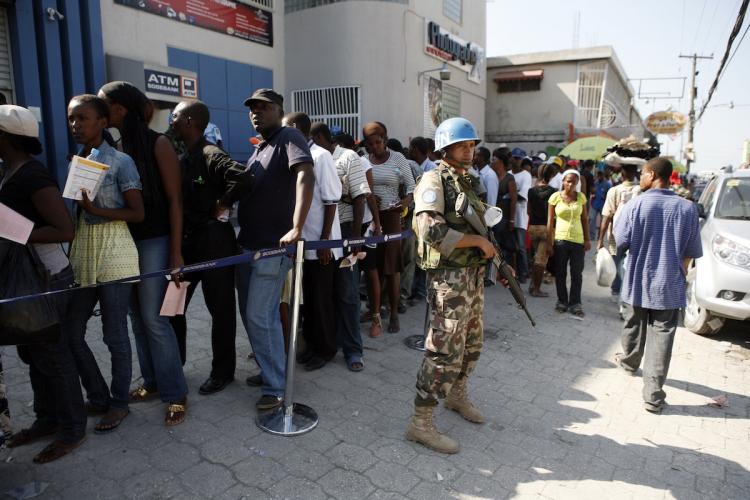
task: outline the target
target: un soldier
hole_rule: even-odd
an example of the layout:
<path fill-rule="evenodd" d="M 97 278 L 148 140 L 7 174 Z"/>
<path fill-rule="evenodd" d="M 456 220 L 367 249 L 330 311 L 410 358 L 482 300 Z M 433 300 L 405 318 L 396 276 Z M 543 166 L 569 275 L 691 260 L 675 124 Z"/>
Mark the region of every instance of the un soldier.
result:
<path fill-rule="evenodd" d="M 478 195 L 479 181 L 468 173 L 479 138 L 473 124 L 462 118 L 452 118 L 443 122 L 437 129 L 435 139 L 436 150 L 444 155 L 436 169 L 424 173 L 415 191 L 414 227 L 417 235 L 418 265 L 427 272 L 431 310 L 430 326 L 425 343 L 426 352 L 417 379 L 416 387 L 415 412 L 405 438 L 442 453 L 456 453 L 459 449 L 458 442 L 438 431 L 432 421 L 433 413 L 439 398 L 447 398 L 444 404 L 470 422 L 483 423 L 484 418 L 478 409 L 468 400 L 467 387 L 468 379 L 478 361 L 483 343 L 483 302 L 485 265 L 496 253 L 494 246 L 470 226 L 456 210 L 456 199 L 462 192 L 477 214 L 483 217 L 484 209 Z"/>

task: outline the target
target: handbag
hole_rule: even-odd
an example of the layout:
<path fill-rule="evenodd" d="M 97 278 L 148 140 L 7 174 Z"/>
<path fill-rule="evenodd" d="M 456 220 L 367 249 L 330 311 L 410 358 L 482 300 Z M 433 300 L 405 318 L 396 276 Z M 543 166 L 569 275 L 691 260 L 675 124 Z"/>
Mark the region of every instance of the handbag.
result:
<path fill-rule="evenodd" d="M 60 321 L 55 296 L 41 296 L 14 302 L 0 304 L 0 345 L 13 345 L 55 341 L 60 336 L 59 328 L 54 328 Z M 50 278 L 49 273 L 31 244 L 23 245 L 0 238 L 0 300 L 50 291 Z"/>

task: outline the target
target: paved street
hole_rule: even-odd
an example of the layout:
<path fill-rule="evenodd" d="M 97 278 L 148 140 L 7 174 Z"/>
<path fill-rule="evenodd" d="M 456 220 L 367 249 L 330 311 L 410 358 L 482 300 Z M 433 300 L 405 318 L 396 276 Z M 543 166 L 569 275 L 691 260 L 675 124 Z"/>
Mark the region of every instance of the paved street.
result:
<path fill-rule="evenodd" d="M 186 372 L 191 390 L 187 423 L 170 430 L 163 426 L 164 405 L 157 402 L 135 405 L 120 430 L 108 435 L 94 435 L 92 419 L 87 443 L 70 456 L 49 465 L 37 466 L 30 461 L 43 443 L 0 452 L 0 493 L 37 481 L 48 485 L 40 498 L 181 498 L 341 498 L 483 499 L 488 498 L 750 498 L 750 329 L 747 324 L 733 323 L 720 338 L 703 338 L 679 329 L 667 389 L 669 405 L 659 417 L 641 408 L 641 379 L 619 372 L 611 361 L 618 348 L 620 323 L 607 289 L 595 287 L 591 259 L 587 259 L 584 280 L 585 320 L 553 312 L 554 298 L 529 300 L 539 328 L 534 332 L 521 312 L 512 307 L 510 293 L 496 286 L 486 292 L 485 347 L 471 387 L 489 422 L 478 427 L 441 408 L 437 413 L 437 426 L 461 441 L 461 453 L 446 457 L 402 440 L 410 413 L 420 353 L 403 347 L 404 336 L 422 331 L 423 307 L 411 308 L 402 319 L 402 333 L 366 340 L 366 370 L 350 374 L 340 356 L 324 369 L 310 373 L 298 371 L 297 400 L 313 407 L 320 415 L 320 426 L 309 434 L 293 438 L 275 437 L 255 427 L 253 405 L 260 392 L 245 385 L 244 378 L 258 370 L 246 357 L 250 347 L 240 326 L 237 337 L 239 364 L 236 382 L 219 394 L 201 397 L 196 390 L 210 371 L 209 319 L 200 297 L 196 297 L 189 315 L 189 357 Z M 24 366 L 19 363 L 14 350 L 6 347 L 3 356 L 14 427 L 26 426 L 32 422 L 31 391 Z M 102 343 L 98 317 L 91 322 L 89 338 L 103 369 L 108 370 L 108 354 Z M 727 408 L 706 407 L 709 397 L 727 395 Z"/>

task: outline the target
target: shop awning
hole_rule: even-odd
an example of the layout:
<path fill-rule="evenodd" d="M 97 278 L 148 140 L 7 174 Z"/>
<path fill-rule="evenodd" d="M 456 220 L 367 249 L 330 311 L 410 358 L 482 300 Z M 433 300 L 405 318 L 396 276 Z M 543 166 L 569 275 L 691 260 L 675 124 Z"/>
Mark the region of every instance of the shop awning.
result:
<path fill-rule="evenodd" d="M 536 69 L 534 70 L 527 70 L 505 71 L 496 73 L 494 77 L 494 82 L 502 82 L 522 80 L 538 80 L 543 78 L 544 69 Z"/>

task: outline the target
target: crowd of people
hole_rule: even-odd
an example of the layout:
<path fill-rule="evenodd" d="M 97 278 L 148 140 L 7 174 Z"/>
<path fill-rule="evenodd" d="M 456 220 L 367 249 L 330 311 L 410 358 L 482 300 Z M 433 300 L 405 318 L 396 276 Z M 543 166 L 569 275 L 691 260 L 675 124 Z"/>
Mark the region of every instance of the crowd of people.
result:
<path fill-rule="evenodd" d="M 479 140 L 473 127 L 462 141 L 413 137 L 406 147 L 389 137 L 386 124 L 375 121 L 363 126 L 361 142 L 300 112 L 284 114 L 283 97 L 272 89 L 258 89 L 244 101 L 259 141 L 246 165 L 236 162 L 213 141 L 219 136 L 206 105 L 197 100 L 183 101 L 171 113 L 171 130 L 167 136 L 149 128 L 154 106 L 139 89 L 127 82 L 110 82 L 95 95 L 77 95 L 68 103 L 68 126 L 81 155 L 109 166 L 94 200 L 84 191 L 70 212 L 50 171 L 36 158 L 42 150 L 37 120 L 27 108 L 0 105 L 0 156 L 4 165 L 0 201 L 34 223 L 28 246 L 44 263 L 52 290 L 72 289 L 55 297 L 60 319 L 54 341 L 18 345 L 19 356 L 29 367 L 36 419 L 31 426 L 12 434 L 0 364 L 0 433 L 13 448 L 53 434 L 54 438 L 33 460 L 42 464 L 69 454 L 85 440 L 87 416 L 98 415 L 94 433 L 114 432 L 128 416 L 130 404 L 158 398 L 166 404 L 164 422 L 169 427 L 186 421 L 188 388 L 183 370 L 188 354 L 186 317 L 160 315 L 167 286 L 186 287 L 186 309 L 200 282 L 211 321 L 212 368 L 198 392 L 206 396 L 222 390 L 236 377 L 236 310 L 237 306 L 260 372 L 245 381 L 261 390 L 255 409 L 269 412 L 282 405 L 290 330 L 289 314 L 292 289 L 292 257 L 282 253 L 229 267 L 181 275 L 178 270 L 185 265 L 309 241 L 347 239 L 415 230 L 418 238 L 394 239 L 373 247 L 305 251 L 302 303 L 304 350 L 293 354 L 306 370 L 320 370 L 342 350 L 347 367 L 354 373 L 365 369 L 360 323 L 369 323 L 369 337 L 380 338 L 386 314 L 388 334 L 400 332 L 399 313 L 428 301 L 436 309 L 435 287 L 449 288 L 459 274 L 436 275 L 445 263 L 471 268 L 469 293 L 478 296 L 497 279 L 483 267 L 496 251 L 485 238 L 459 238 L 434 211 L 438 198 L 430 183 L 454 182 L 458 191 L 469 193 L 479 213 L 489 205 L 501 208 L 505 217 L 492 230 L 504 257 L 533 297 L 546 297 L 541 285 L 556 281 L 556 310 L 584 316 L 581 292 L 584 257 L 594 239 L 599 247 L 611 243 L 613 258 L 622 262 L 626 248 L 614 247 L 612 228 L 623 206 L 637 194 L 633 164 L 617 160 L 594 172 L 595 162 L 579 162 L 561 156 L 531 155 L 520 149 L 474 147 Z M 424 413 L 442 397 L 472 423 L 484 420 L 466 396 L 466 382 L 481 350 L 481 301 L 454 318 L 454 333 L 467 326 L 474 334 L 461 334 L 468 354 L 463 363 L 450 358 L 456 372 L 440 382 L 444 368 L 436 338 L 431 332 L 418 385 L 418 417 L 410 435 L 420 442 L 435 440 L 434 427 Z M 104 341 L 110 353 L 111 374 L 103 374 L 86 340 L 87 325 L 99 303 Z M 133 388 L 129 316 L 142 382 Z M 108 282 L 162 270 L 171 270 L 170 281 L 161 278 Z M 447 331 L 452 312 L 432 319 L 431 331 Z M 366 312 L 359 307 L 362 289 L 366 296 Z M 454 443 L 442 442 L 443 450 L 458 450 Z M 239 234 L 229 220 L 235 210 Z M 452 307 L 443 293 L 439 307 Z M 632 368 L 634 354 L 621 362 Z M 631 309 L 627 317 L 643 317 Z M 466 224 L 450 219 L 448 225 Z"/>

